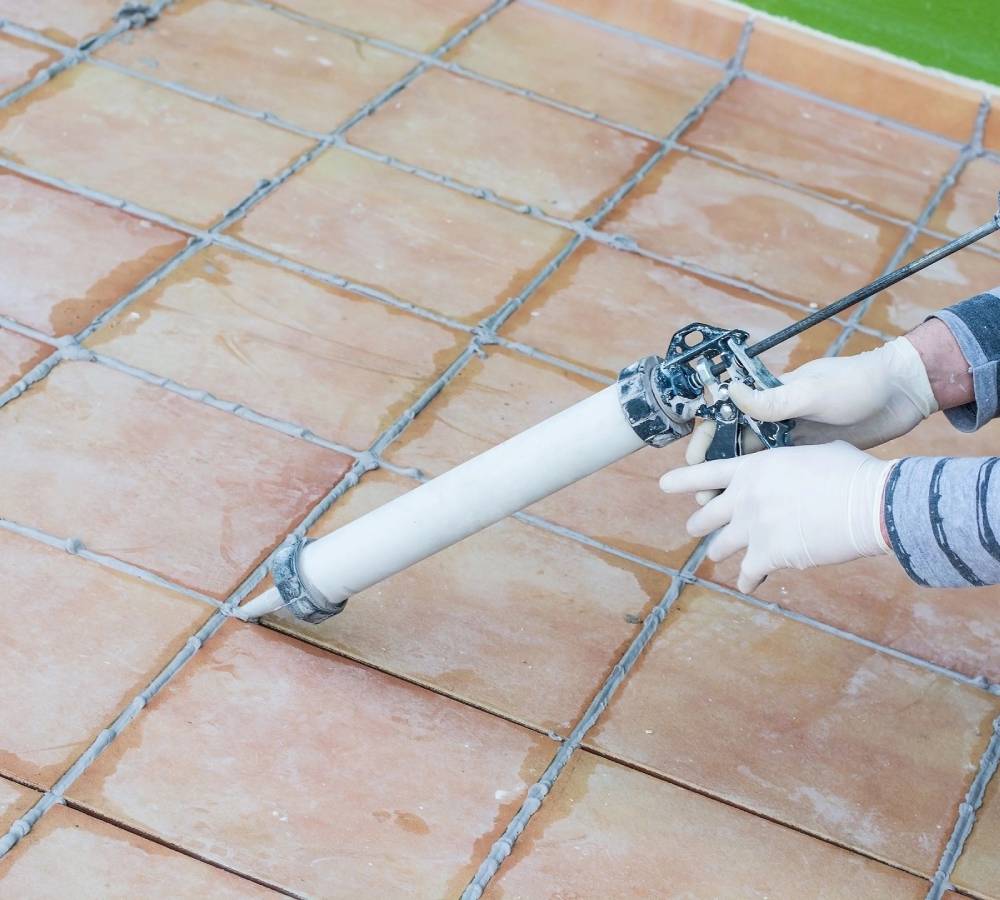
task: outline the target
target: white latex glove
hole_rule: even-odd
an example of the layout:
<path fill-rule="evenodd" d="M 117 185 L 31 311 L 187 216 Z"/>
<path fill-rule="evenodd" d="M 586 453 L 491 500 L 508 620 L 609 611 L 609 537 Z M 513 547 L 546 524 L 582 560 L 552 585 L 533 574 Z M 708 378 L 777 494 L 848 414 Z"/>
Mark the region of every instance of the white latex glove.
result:
<path fill-rule="evenodd" d="M 874 350 L 852 356 L 817 359 L 781 376 L 782 387 L 757 391 L 741 383 L 730 384 L 730 396 L 736 406 L 754 419 L 773 422 L 791 418 L 797 420 L 790 437 L 794 446 L 813 445 L 841 439 L 861 449 L 872 448 L 907 433 L 939 408 L 922 359 L 907 338 L 899 337 Z M 714 422 L 702 422 L 693 432 L 686 449 L 686 460 L 691 466 L 703 462 L 715 431 Z M 750 430 L 746 428 L 743 437 L 744 452 L 759 450 L 762 446 Z M 696 499 L 703 505 L 714 496 L 714 492 L 701 492 Z"/>
<path fill-rule="evenodd" d="M 890 552 L 883 538 L 881 524 L 884 486 L 893 463 L 879 460 L 843 441 L 814 446 L 780 448 L 737 458 L 712 461 L 668 471 L 659 482 L 665 493 L 723 491 L 691 516 L 686 527 L 691 536 L 703 536 L 721 528 L 709 547 L 708 557 L 719 562 L 746 547 L 737 587 L 745 593 L 753 592 L 770 573 L 783 568 L 802 569 Z"/>

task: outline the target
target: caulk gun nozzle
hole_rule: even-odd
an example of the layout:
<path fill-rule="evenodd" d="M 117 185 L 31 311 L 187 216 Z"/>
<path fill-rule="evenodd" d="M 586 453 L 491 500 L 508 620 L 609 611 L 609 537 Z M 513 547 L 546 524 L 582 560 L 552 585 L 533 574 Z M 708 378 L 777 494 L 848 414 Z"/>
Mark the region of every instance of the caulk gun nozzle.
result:
<path fill-rule="evenodd" d="M 259 618 L 280 608 L 283 604 L 282 598 L 277 589 L 272 587 L 264 593 L 236 609 L 234 614 L 245 621 Z"/>

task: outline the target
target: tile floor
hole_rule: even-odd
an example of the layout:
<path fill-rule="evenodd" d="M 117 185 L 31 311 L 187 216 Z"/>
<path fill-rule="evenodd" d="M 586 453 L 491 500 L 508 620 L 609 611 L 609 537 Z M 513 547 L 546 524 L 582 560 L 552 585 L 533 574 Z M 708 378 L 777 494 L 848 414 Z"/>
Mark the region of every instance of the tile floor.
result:
<path fill-rule="evenodd" d="M 977 91 L 715 4 L 688 0 L 285 0 L 160 0 L 147 15 L 117 16 L 118 0 L 0 2 L 0 535 L 0 571 L 8 588 L 0 608 L 0 897 L 480 897 L 1000 897 L 1000 786 L 988 778 L 1000 743 L 999 591 L 918 591 L 890 559 L 770 578 L 754 598 L 735 592 L 733 566 L 704 562 L 683 529 L 687 506 L 660 500 L 655 480 L 684 450 L 644 451 L 354 598 L 343 615 L 314 627 L 279 613 L 256 625 L 230 618 L 232 607 L 267 586 L 266 562 L 292 531 L 320 536 L 597 389 L 693 319 L 741 327 L 760 337 L 991 216 L 1000 179 L 1000 106 L 983 118 Z M 906 331 L 940 306 L 1000 283 L 1000 242 L 972 248 L 769 354 L 774 371 L 796 366 L 840 342 L 849 354 Z M 884 454 L 995 454 L 998 429 L 966 437 L 933 419 Z M 959 808 L 966 796 L 983 803 L 972 821 Z"/>

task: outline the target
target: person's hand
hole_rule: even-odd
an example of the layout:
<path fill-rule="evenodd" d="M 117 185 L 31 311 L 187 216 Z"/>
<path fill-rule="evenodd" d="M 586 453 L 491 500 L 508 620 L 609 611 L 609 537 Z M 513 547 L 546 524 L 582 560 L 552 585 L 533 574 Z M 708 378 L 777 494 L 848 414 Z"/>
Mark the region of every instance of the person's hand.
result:
<path fill-rule="evenodd" d="M 745 593 L 753 592 L 770 573 L 783 568 L 802 569 L 888 553 L 889 547 L 882 529 L 882 504 L 884 485 L 894 463 L 879 460 L 843 441 L 814 446 L 779 448 L 742 457 L 712 461 L 668 471 L 660 480 L 660 488 L 667 493 L 722 491 L 689 518 L 686 529 L 693 536 L 704 536 L 720 528 L 707 551 L 710 558 L 718 562 L 746 548 L 737 587 Z"/>
<path fill-rule="evenodd" d="M 861 449 L 872 448 L 907 433 L 939 407 L 921 356 L 908 338 L 897 338 L 876 349 L 853 356 L 816 359 L 782 376 L 783 386 L 758 391 L 736 381 L 730 384 L 730 397 L 737 407 L 756 420 L 773 422 L 789 419 L 797 420 L 791 435 L 793 445 L 814 445 L 841 439 Z M 689 441 L 685 461 L 693 465 L 703 462 L 715 429 L 714 422 L 704 422 L 696 428 Z M 761 445 L 747 428 L 743 443 L 745 451 L 759 450 Z"/>

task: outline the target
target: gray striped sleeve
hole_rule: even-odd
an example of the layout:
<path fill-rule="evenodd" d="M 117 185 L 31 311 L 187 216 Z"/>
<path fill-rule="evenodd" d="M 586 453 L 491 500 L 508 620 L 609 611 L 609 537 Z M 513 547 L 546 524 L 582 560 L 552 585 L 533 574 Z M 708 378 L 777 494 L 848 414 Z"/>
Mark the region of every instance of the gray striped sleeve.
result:
<path fill-rule="evenodd" d="M 1000 287 L 992 291 L 967 299 L 935 314 L 950 329 L 969 364 L 973 379 L 975 400 L 971 403 L 945 411 L 946 416 L 959 430 L 967 432 L 975 431 L 997 415 L 1000 402 Z"/>
<path fill-rule="evenodd" d="M 1000 584 L 1000 457 L 972 458 L 914 457 L 902 460 L 893 467 L 886 485 L 884 504 L 885 523 L 895 554 L 910 577 L 919 584 L 937 587 L 963 587 Z"/>

